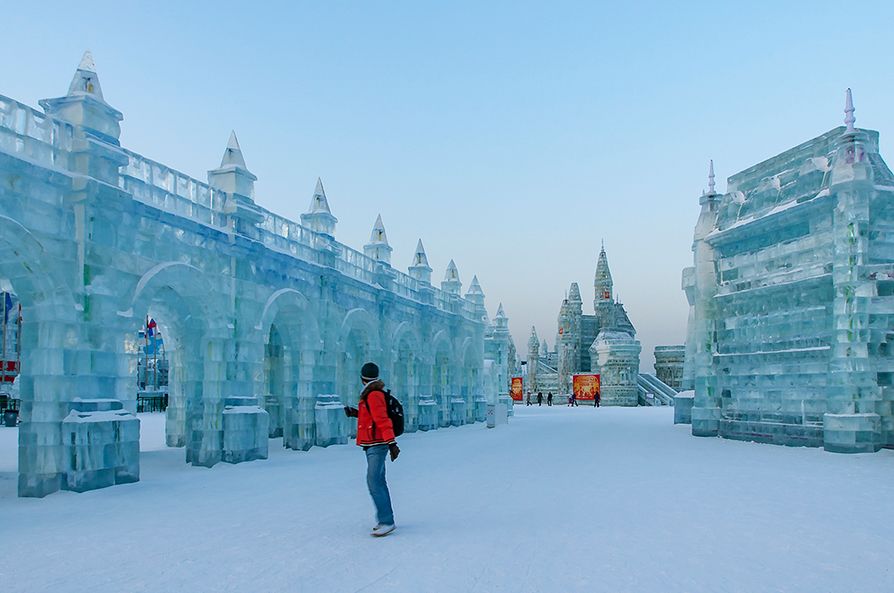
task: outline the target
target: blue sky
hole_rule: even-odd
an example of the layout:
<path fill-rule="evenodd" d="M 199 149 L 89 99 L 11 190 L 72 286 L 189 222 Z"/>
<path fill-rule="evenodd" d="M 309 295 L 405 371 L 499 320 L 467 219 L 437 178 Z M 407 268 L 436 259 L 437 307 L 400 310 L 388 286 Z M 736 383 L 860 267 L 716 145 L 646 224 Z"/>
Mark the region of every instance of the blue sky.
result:
<path fill-rule="evenodd" d="M 231 128 L 237 132 L 249 168 L 257 175 L 256 201 L 265 207 L 295 220 L 307 208 L 317 175 L 322 177 L 338 224 L 336 238 L 358 249 L 366 242 L 377 214 L 381 213 L 394 250 L 393 265 L 405 270 L 421 236 L 439 282 L 450 258 L 455 259 L 466 289 L 474 272 L 479 276 L 491 315 L 502 300 L 517 344 L 523 351 L 532 323 L 552 347 L 561 297 L 572 281 L 580 282 L 586 310 L 591 310 L 596 256 L 604 238 L 617 291 L 644 342 L 643 368 L 650 368 L 655 344 L 683 343 L 687 311 L 679 274 L 691 261 L 690 244 L 709 157 L 714 159 L 721 192 L 727 176 L 841 124 L 845 87 L 853 87 L 858 126 L 879 130 L 885 156 L 893 128 L 894 83 L 890 74 L 894 2 L 805 2 L 543 2 L 233 2 L 76 2 L 10 3 L 2 9 L 0 93 L 35 106 L 40 98 L 63 95 L 84 49 L 92 49 L 106 100 L 124 113 L 122 144 L 200 179 L 219 162 Z"/>

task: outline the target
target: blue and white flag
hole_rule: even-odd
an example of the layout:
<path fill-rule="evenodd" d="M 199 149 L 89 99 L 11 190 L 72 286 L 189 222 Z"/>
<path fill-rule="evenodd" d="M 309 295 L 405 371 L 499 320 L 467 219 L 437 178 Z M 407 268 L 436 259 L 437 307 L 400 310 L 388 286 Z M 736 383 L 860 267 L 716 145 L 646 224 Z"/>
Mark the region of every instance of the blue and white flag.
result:
<path fill-rule="evenodd" d="M 4 322 L 9 322 L 9 313 L 13 310 L 13 306 L 12 295 L 8 292 L 4 292 L 3 305 L 4 309 L 3 313 L 4 317 Z"/>

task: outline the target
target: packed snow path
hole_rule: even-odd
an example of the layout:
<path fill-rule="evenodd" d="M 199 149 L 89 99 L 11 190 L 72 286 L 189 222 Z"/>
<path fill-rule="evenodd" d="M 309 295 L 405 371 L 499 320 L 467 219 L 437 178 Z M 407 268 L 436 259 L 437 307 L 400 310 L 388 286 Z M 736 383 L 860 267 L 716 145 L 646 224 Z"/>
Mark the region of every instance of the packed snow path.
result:
<path fill-rule="evenodd" d="M 672 426 L 672 408 L 600 409 L 519 407 L 511 424 L 490 431 L 480 424 L 401 437 L 402 456 L 387 468 L 399 530 L 383 540 L 367 535 L 374 522 L 365 484 L 365 459 L 357 447 L 339 446 L 299 453 L 272 446 L 270 460 L 206 469 L 186 466 L 182 450 L 164 449 L 159 416 L 143 416 L 144 449 L 141 482 L 81 494 L 57 493 L 42 499 L 17 499 L 8 467 L 0 468 L 3 556 L 0 573 L 4 591 L 90 593 L 283 591 L 315 593 L 552 592 L 878 592 L 894 590 L 890 553 L 894 508 L 894 451 L 855 456 L 689 436 L 689 426 Z M 0 429 L 0 444 L 9 449 L 11 429 Z"/>

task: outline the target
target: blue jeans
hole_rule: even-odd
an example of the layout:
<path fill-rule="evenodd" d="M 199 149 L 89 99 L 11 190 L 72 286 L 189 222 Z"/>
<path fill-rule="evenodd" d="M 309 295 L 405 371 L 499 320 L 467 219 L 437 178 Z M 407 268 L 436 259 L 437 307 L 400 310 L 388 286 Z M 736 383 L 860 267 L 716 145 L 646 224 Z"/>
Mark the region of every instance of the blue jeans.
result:
<path fill-rule="evenodd" d="M 378 523 L 390 525 L 394 523 L 393 513 L 390 496 L 385 477 L 385 461 L 389 453 L 389 445 L 376 445 L 366 448 L 366 453 L 368 465 L 367 474 L 368 489 L 376 508 Z"/>

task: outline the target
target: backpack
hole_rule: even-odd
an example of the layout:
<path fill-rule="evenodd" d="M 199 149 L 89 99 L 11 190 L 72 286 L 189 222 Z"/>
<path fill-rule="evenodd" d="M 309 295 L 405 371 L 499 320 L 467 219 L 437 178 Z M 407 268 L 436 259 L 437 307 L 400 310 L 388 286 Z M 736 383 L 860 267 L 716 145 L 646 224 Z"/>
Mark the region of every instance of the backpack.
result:
<path fill-rule="evenodd" d="M 404 431 L 404 411 L 401 402 L 391 394 L 390 390 L 383 391 L 387 414 L 392 423 L 395 437 L 402 435 Z M 367 407 L 369 410 L 369 405 L 367 401 Z"/>

